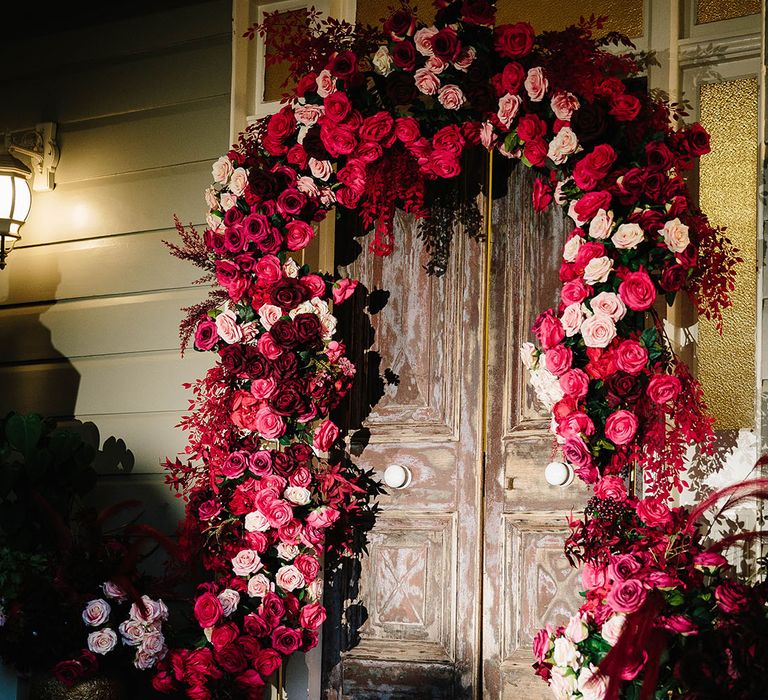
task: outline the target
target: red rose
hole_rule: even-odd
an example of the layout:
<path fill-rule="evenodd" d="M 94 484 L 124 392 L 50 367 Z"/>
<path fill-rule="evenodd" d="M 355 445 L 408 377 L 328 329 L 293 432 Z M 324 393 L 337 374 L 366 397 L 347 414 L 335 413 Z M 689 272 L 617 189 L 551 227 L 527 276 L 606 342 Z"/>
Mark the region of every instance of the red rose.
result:
<path fill-rule="evenodd" d="M 253 637 L 264 637 L 269 633 L 270 627 L 262 616 L 256 613 L 248 613 L 243 620 L 243 628 L 245 632 Z"/>
<path fill-rule="evenodd" d="M 463 22 L 485 26 L 493 26 L 495 18 L 495 9 L 493 5 L 486 0 L 463 0 L 461 11 L 461 18 Z"/>
<path fill-rule="evenodd" d="M 282 661 L 281 655 L 273 649 L 263 649 L 255 660 L 253 665 L 262 676 L 269 676 L 281 665 Z"/>
<path fill-rule="evenodd" d="M 516 94 L 522 85 L 526 77 L 525 69 L 518 63 L 513 61 L 507 64 L 500 75 L 500 83 L 505 93 Z"/>
<path fill-rule="evenodd" d="M 391 57 L 394 63 L 397 67 L 404 71 L 412 72 L 415 68 L 416 52 L 414 45 L 410 40 L 403 40 L 395 43 L 392 49 Z"/>
<path fill-rule="evenodd" d="M 380 111 L 373 115 L 365 118 L 359 131 L 359 136 L 361 140 L 365 140 L 381 142 L 389 138 L 392 134 L 394 127 L 394 121 L 392 117 L 388 112 Z"/>
<path fill-rule="evenodd" d="M 412 117 L 397 117 L 395 127 L 395 132 L 398 139 L 405 144 L 410 144 L 420 138 L 420 129 L 419 122 Z"/>
<path fill-rule="evenodd" d="M 616 581 L 620 581 L 629 580 L 643 568 L 641 563 L 636 557 L 630 554 L 620 554 L 611 557 L 609 565 L 609 575 Z M 616 479 L 619 477 L 607 477 L 606 478 Z"/>
<path fill-rule="evenodd" d="M 296 87 L 297 96 L 303 97 L 308 93 L 313 93 L 317 91 L 317 73 L 311 72 L 301 78 Z"/>
<path fill-rule="evenodd" d="M 618 501 L 624 501 L 627 497 L 627 489 L 622 478 L 615 476 L 607 476 L 600 479 L 594 486 L 594 492 L 597 497 L 601 499 L 605 499 L 609 498 Z"/>
<path fill-rule="evenodd" d="M 215 322 L 209 318 L 207 318 L 198 323 L 195 332 L 194 347 L 202 351 L 206 351 L 212 349 L 218 341 L 218 332 Z"/>
<path fill-rule="evenodd" d="M 624 303 L 631 309 L 638 311 L 642 311 L 649 308 L 654 304 L 656 297 L 656 290 L 652 280 L 642 268 L 638 271 L 625 273 L 623 280 L 619 286 L 618 293 Z"/>
<path fill-rule="evenodd" d="M 295 165 L 301 169 L 306 168 L 308 161 L 308 155 L 301 144 L 296 144 L 289 149 L 286 157 L 289 164 Z"/>
<path fill-rule="evenodd" d="M 366 165 L 359 159 L 350 158 L 342 169 L 338 171 L 337 176 L 338 181 L 349 187 L 357 193 L 361 193 L 365 190 L 366 176 Z"/>
<path fill-rule="evenodd" d="M 499 26 L 494 29 L 494 48 L 497 54 L 503 57 L 510 58 L 516 58 L 528 55 L 531 51 L 533 47 L 535 38 L 535 33 L 533 28 L 530 24 L 523 22 L 512 25 L 503 25 Z"/>
<path fill-rule="evenodd" d="M 296 130 L 296 123 L 293 108 L 290 106 L 285 106 L 271 117 L 267 124 L 267 135 L 272 139 L 279 141 L 283 141 Z"/>
<path fill-rule="evenodd" d="M 176 684 L 172 676 L 166 671 L 159 671 L 152 677 L 152 685 L 153 689 L 160 693 L 169 694 L 176 690 Z"/>
<path fill-rule="evenodd" d="M 690 153 L 695 156 L 700 156 L 710 153 L 710 134 L 698 123 L 694 123 L 687 128 L 684 132 Z"/>
<path fill-rule="evenodd" d="M 638 420 L 634 413 L 626 410 L 619 410 L 609 415 L 606 420 L 605 427 L 605 434 L 608 439 L 615 444 L 620 445 L 625 445 L 631 442 L 635 435 L 638 427 Z"/>
<path fill-rule="evenodd" d="M 653 170 L 668 171 L 674 164 L 674 156 L 666 144 L 660 141 L 653 141 L 646 144 L 645 149 L 647 163 L 649 169 Z"/>
<path fill-rule="evenodd" d="M 621 342 L 616 351 L 616 361 L 618 368 L 630 374 L 638 374 L 644 369 L 648 361 L 648 353 L 644 346 L 640 343 L 634 340 L 629 339 Z"/>
<path fill-rule="evenodd" d="M 260 674 L 254 670 L 250 669 L 238 675 L 235 679 L 235 683 L 241 690 L 245 692 L 248 698 L 260 699 L 264 696 L 261 690 L 266 684 Z"/>
<path fill-rule="evenodd" d="M 383 157 L 383 150 L 381 146 L 378 142 L 370 141 L 362 141 L 359 145 L 355 152 L 357 158 L 366 163 L 371 163 Z"/>
<path fill-rule="evenodd" d="M 666 525 L 672 521 L 672 515 L 668 506 L 663 501 L 653 498 L 644 498 L 637 505 L 637 515 L 644 523 L 650 527 L 657 527 Z"/>
<path fill-rule="evenodd" d="M 217 597 L 211 593 L 207 592 L 198 597 L 195 602 L 194 609 L 194 613 L 197 621 L 201 628 L 213 627 L 223 616 L 223 609 L 221 603 Z"/>
<path fill-rule="evenodd" d="M 327 68 L 333 76 L 338 78 L 345 79 L 349 78 L 357 69 L 357 56 L 353 51 L 349 50 L 334 53 Z"/>
<path fill-rule="evenodd" d="M 350 155 L 355 149 L 358 142 L 355 133 L 352 129 L 326 121 L 322 125 L 320 133 L 322 142 L 324 146 L 328 151 L 331 156 L 337 158 L 341 155 Z"/>
<path fill-rule="evenodd" d="M 317 629 L 322 625 L 326 618 L 326 612 L 324 607 L 318 603 L 313 603 L 302 607 L 299 617 L 299 622 L 303 628 Z"/>
<path fill-rule="evenodd" d="M 547 156 L 548 148 L 546 142 L 542 139 L 538 138 L 526 142 L 524 148 L 524 156 L 533 166 L 540 167 L 545 165 Z"/>
<path fill-rule="evenodd" d="M 209 700 L 213 697 L 210 690 L 205 685 L 195 685 L 187 688 L 186 693 L 188 700 Z"/>
<path fill-rule="evenodd" d="M 640 100 L 636 97 L 628 94 L 614 94 L 611 98 L 611 105 L 610 114 L 615 117 L 618 121 L 630 121 L 636 118 L 639 113 L 641 106 Z"/>
<path fill-rule="evenodd" d="M 402 39 L 407 36 L 411 36 L 415 31 L 416 23 L 416 17 L 410 12 L 404 9 L 395 12 L 385 21 L 383 26 L 384 32 L 388 34 L 395 40 Z"/>
<path fill-rule="evenodd" d="M 326 118 L 336 123 L 342 123 L 348 116 L 351 109 L 351 105 L 345 92 L 337 91 L 324 98 L 325 114 Z"/>
<path fill-rule="evenodd" d="M 301 643 L 301 636 L 300 631 L 280 625 L 272 633 L 272 644 L 275 650 L 285 655 L 289 655 L 298 649 Z"/>
<path fill-rule="evenodd" d="M 636 579 L 630 579 L 613 585 L 607 597 L 607 603 L 615 612 L 630 613 L 634 612 L 639 609 L 645 600 L 646 596 L 646 590 L 641 582 Z"/>
<path fill-rule="evenodd" d="M 574 279 L 564 284 L 561 290 L 560 296 L 563 304 L 568 305 L 584 301 L 591 292 L 591 289 L 583 280 L 580 276 L 578 279 Z"/>
<path fill-rule="evenodd" d="M 465 144 L 465 140 L 458 126 L 454 125 L 449 125 L 438 130 L 432 138 L 432 144 L 435 149 L 449 151 L 458 157 L 461 154 Z"/>
<path fill-rule="evenodd" d="M 638 168 L 631 168 L 618 179 L 619 192 L 624 203 L 629 204 L 637 200 L 644 191 L 647 174 L 646 170 Z"/>
<path fill-rule="evenodd" d="M 574 211 L 577 215 L 580 221 L 589 221 L 596 215 L 599 209 L 609 210 L 611 203 L 611 196 L 609 192 L 605 191 L 598 191 L 596 192 L 590 192 L 584 195 L 573 205 Z"/>
<path fill-rule="evenodd" d="M 525 142 L 544 137 L 546 133 L 546 124 L 541 118 L 534 114 L 526 114 L 519 118 L 517 131 L 518 137 Z"/>
<path fill-rule="evenodd" d="M 440 150 L 434 150 L 428 161 L 429 171 L 437 177 L 444 179 L 452 178 L 458 175 L 461 171 L 461 165 L 456 155 L 447 150 L 442 149 Z"/>
<path fill-rule="evenodd" d="M 450 27 L 444 27 L 431 37 L 429 42 L 435 56 L 448 62 L 454 62 L 460 53 L 461 47 L 455 30 Z"/>
<path fill-rule="evenodd" d="M 748 588 L 743 584 L 736 581 L 726 581 L 715 588 L 715 597 L 721 610 L 728 614 L 735 614 L 743 612 L 748 607 L 749 601 L 747 596 Z"/>
<path fill-rule="evenodd" d="M 84 677 L 83 666 L 78 660 L 67 660 L 58 663 L 53 670 L 53 674 L 56 679 L 67 688 L 71 688 L 73 686 Z"/>
<path fill-rule="evenodd" d="M 532 201 L 535 211 L 542 212 L 546 210 L 553 200 L 553 190 L 551 185 L 545 180 L 538 178 L 534 183 L 532 197 Z"/>
<path fill-rule="evenodd" d="M 239 631 L 236 625 L 232 623 L 226 623 L 221 625 L 216 626 L 211 633 L 211 643 L 215 650 L 219 650 L 235 641 L 239 635 Z"/>
<path fill-rule="evenodd" d="M 572 350 L 564 345 L 559 344 L 545 352 L 545 362 L 546 368 L 556 376 L 560 376 L 570 369 L 573 361 L 573 354 Z"/>
<path fill-rule="evenodd" d="M 651 379 L 649 383 L 647 392 L 650 399 L 655 403 L 659 405 L 663 405 L 675 400 L 681 391 L 681 382 L 677 377 L 668 375 L 654 375 Z"/>
<path fill-rule="evenodd" d="M 232 643 L 216 651 L 215 658 L 221 668 L 228 673 L 235 674 L 243 672 L 247 667 L 247 661 L 241 647 L 236 643 Z"/>
<path fill-rule="evenodd" d="M 573 176 L 575 182 L 580 189 L 585 190 L 593 190 L 597 185 L 608 173 L 615 162 L 617 157 L 616 153 L 610 145 L 606 144 L 600 144 L 590 153 L 579 161 L 574 170 Z"/>

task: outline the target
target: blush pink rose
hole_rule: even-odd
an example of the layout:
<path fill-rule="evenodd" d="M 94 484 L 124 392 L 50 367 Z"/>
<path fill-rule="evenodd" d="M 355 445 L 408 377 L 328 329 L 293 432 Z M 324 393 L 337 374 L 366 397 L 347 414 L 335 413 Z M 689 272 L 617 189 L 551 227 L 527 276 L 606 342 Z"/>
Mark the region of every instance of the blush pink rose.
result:
<path fill-rule="evenodd" d="M 505 127 L 509 128 L 513 120 L 517 115 L 522 104 L 522 98 L 517 95 L 513 95 L 508 93 L 499 99 L 499 105 L 497 115 L 500 121 Z"/>
<path fill-rule="evenodd" d="M 231 560 L 233 572 L 239 576 L 247 576 L 260 570 L 263 566 L 260 558 L 257 552 L 251 549 L 242 550 Z M 223 615 L 223 607 L 222 612 Z"/>
<path fill-rule="evenodd" d="M 237 323 L 235 314 L 230 309 L 218 314 L 215 320 L 216 326 L 220 337 L 227 343 L 232 344 L 239 342 L 242 338 L 242 332 L 240 327 Z"/>
<path fill-rule="evenodd" d="M 599 312 L 583 321 L 581 328 L 581 332 L 586 346 L 592 348 L 606 348 L 616 336 L 616 329 L 614 321 L 607 315 Z"/>
<path fill-rule="evenodd" d="M 111 608 L 108 602 L 102 599 L 96 599 L 88 602 L 85 607 L 82 613 L 82 619 L 85 624 L 89 626 L 97 627 L 105 623 L 110 618 Z"/>
<path fill-rule="evenodd" d="M 613 585 L 607 597 L 607 603 L 615 612 L 628 613 L 632 613 L 639 609 L 645 600 L 646 596 L 646 590 L 641 582 L 636 579 L 630 579 Z"/>
<path fill-rule="evenodd" d="M 548 82 L 541 67 L 534 67 L 528 70 L 527 76 L 524 85 L 530 99 L 534 102 L 541 102 L 546 94 L 548 86 Z"/>
<path fill-rule="evenodd" d="M 252 380 L 250 389 L 251 393 L 256 399 L 265 400 L 275 395 L 277 388 L 277 382 L 272 376 L 267 378 Z"/>
<path fill-rule="evenodd" d="M 613 224 L 613 212 L 601 208 L 597 212 L 594 217 L 590 222 L 589 229 L 589 235 L 593 238 L 602 240 L 608 238 Z"/>
<path fill-rule="evenodd" d="M 277 572 L 275 579 L 276 585 L 283 590 L 290 592 L 305 586 L 305 581 L 303 575 L 293 564 L 282 566 Z"/>
<path fill-rule="evenodd" d="M 601 292 L 588 302 L 595 313 L 600 312 L 609 316 L 615 322 L 620 320 L 626 315 L 626 307 L 619 296 L 612 292 Z"/>
<path fill-rule="evenodd" d="M 638 427 L 638 420 L 634 413 L 626 410 L 619 410 L 609 415 L 606 420 L 605 429 L 605 434 L 608 439 L 615 444 L 620 445 L 625 445 L 631 442 L 635 435 Z"/>
<path fill-rule="evenodd" d="M 648 361 L 648 355 L 647 351 L 643 345 L 635 340 L 628 339 L 621 342 L 616 349 L 615 357 L 618 368 L 625 372 L 635 375 L 641 372 L 645 367 Z"/>
<path fill-rule="evenodd" d="M 266 439 L 275 439 L 281 437 L 285 432 L 286 427 L 282 417 L 276 413 L 268 406 L 263 406 L 254 414 L 254 430 Z"/>
<path fill-rule="evenodd" d="M 576 96 L 571 93 L 566 92 L 562 90 L 558 90 L 552 97 L 550 102 L 552 110 L 557 118 L 562 121 L 570 121 L 574 111 L 578 109 L 580 105 L 579 101 Z"/>
<path fill-rule="evenodd" d="M 428 95 L 433 95 L 437 93 L 441 86 L 440 80 L 435 73 L 427 68 L 420 68 L 414 72 L 414 81 L 418 90 L 422 93 Z"/>
<path fill-rule="evenodd" d="M 534 638 L 533 643 L 533 650 L 535 658 L 540 662 L 543 662 L 550 650 L 551 644 L 551 629 L 548 625 L 548 627 L 540 629 Z"/>
<path fill-rule="evenodd" d="M 450 84 L 442 87 L 438 93 L 438 100 L 442 106 L 447 109 L 456 110 L 460 108 L 466 101 L 465 97 L 462 91 L 457 85 Z"/>
<path fill-rule="evenodd" d="M 583 567 L 581 577 L 583 586 L 585 590 L 589 591 L 606 586 L 607 582 L 607 571 L 605 567 L 589 563 L 585 563 Z"/>
<path fill-rule="evenodd" d="M 265 304 L 260 307 L 258 312 L 261 323 L 265 330 L 270 330 L 273 324 L 282 317 L 283 313 L 281 308 L 272 304 Z"/>
<path fill-rule="evenodd" d="M 579 332 L 582 323 L 584 319 L 584 314 L 580 303 L 576 302 L 568 305 L 563 311 L 560 318 L 566 336 L 571 337 Z"/>
<path fill-rule="evenodd" d="M 319 451 L 327 452 L 337 439 L 339 435 L 339 429 L 332 420 L 325 419 L 315 431 L 313 439 L 313 444 Z"/>

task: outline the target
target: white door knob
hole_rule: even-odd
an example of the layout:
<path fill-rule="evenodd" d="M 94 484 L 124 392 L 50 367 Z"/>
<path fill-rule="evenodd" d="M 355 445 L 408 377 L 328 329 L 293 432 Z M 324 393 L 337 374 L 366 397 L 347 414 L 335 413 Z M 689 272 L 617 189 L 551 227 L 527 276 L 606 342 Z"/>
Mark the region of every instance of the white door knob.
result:
<path fill-rule="evenodd" d="M 387 467 L 384 473 L 384 481 L 387 486 L 393 489 L 402 489 L 406 487 L 410 484 L 412 477 L 411 470 L 404 466 L 396 464 L 392 464 Z"/>
<path fill-rule="evenodd" d="M 544 474 L 545 478 L 548 484 L 563 487 L 567 486 L 574 480 L 574 470 L 568 465 L 561 462 L 552 462 L 547 465 Z"/>

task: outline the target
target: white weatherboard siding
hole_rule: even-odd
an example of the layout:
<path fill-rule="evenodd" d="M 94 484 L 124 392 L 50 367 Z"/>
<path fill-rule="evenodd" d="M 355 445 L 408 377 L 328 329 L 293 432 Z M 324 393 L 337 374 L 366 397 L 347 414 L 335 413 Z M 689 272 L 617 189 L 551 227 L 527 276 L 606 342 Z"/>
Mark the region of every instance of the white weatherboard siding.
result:
<path fill-rule="evenodd" d="M 199 270 L 170 256 L 161 240 L 174 240 L 173 216 L 200 225 L 204 220 L 203 190 L 210 183 L 210 165 L 229 145 L 231 53 L 231 3 L 217 0 L 35 38 L 24 37 L 0 48 L 3 65 L 13 67 L 0 75 L 0 131 L 29 129 L 42 120 L 58 122 L 61 158 L 54 192 L 36 192 L 22 238 L 0 275 L 0 411 L 31 411 L 94 423 L 102 444 L 111 437 L 124 441 L 135 462 L 131 473 L 106 468 L 97 492 L 106 502 L 139 497 L 146 505 L 146 520 L 170 530 L 181 513 L 181 505 L 164 486 L 159 460 L 184 448 L 184 434 L 174 427 L 187 407 L 187 394 L 180 385 L 202 375 L 212 358 L 190 351 L 182 361 L 179 357 L 177 329 L 183 307 L 203 300 L 207 289 L 192 286 Z M 1 676 L 0 698 L 15 697 L 11 677 Z"/>

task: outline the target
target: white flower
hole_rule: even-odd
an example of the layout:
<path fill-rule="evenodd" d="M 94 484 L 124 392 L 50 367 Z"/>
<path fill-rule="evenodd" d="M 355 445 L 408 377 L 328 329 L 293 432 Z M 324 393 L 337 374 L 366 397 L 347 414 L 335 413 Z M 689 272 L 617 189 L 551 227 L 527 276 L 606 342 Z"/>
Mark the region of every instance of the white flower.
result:
<path fill-rule="evenodd" d="M 299 549 L 297 545 L 281 542 L 277 547 L 277 553 L 279 558 L 289 562 L 297 557 L 299 553 Z"/>
<path fill-rule="evenodd" d="M 588 635 L 588 628 L 580 616 L 572 616 L 566 627 L 565 632 L 566 637 L 576 644 L 585 640 Z"/>
<path fill-rule="evenodd" d="M 215 233 L 219 232 L 223 232 L 225 227 L 222 219 L 218 216 L 209 213 L 206 217 L 206 224 L 208 229 Z"/>
<path fill-rule="evenodd" d="M 88 602 L 85 607 L 82 613 L 82 620 L 87 626 L 97 627 L 105 623 L 109 618 L 111 611 L 110 605 L 104 599 L 96 599 Z"/>
<path fill-rule="evenodd" d="M 589 284 L 593 284 L 599 282 L 605 282 L 613 268 L 613 263 L 611 259 L 605 256 L 590 259 L 585 267 L 584 272 L 584 281 Z"/>
<path fill-rule="evenodd" d="M 110 628 L 104 628 L 90 633 L 87 639 L 88 649 L 95 654 L 105 655 L 115 648 L 117 641 L 117 634 Z"/>
<path fill-rule="evenodd" d="M 240 601 L 240 596 L 239 592 L 233 589 L 227 588 L 219 593 L 217 597 L 221 603 L 224 615 L 228 617 L 236 611 Z"/>
<path fill-rule="evenodd" d="M 220 199 L 221 203 L 221 206 L 224 211 L 227 211 L 235 206 L 237 202 L 237 196 L 230 192 L 223 192 Z"/>
<path fill-rule="evenodd" d="M 583 700 L 603 700 L 606 696 L 608 688 L 608 679 L 604 676 L 599 674 L 597 668 L 590 664 L 588 667 L 583 667 L 580 672 L 577 683 L 578 690 L 582 693 Z"/>
<path fill-rule="evenodd" d="M 212 167 L 212 174 L 214 182 L 224 185 L 226 185 L 230 177 L 234 170 L 233 166 L 229 159 L 225 156 L 221 156 L 217 161 L 215 161 Z"/>
<path fill-rule="evenodd" d="M 285 489 L 284 494 L 283 494 L 286 500 L 296 505 L 305 505 L 310 502 L 311 494 L 309 490 L 303 487 L 290 486 Z"/>
<path fill-rule="evenodd" d="M 138 649 L 134 658 L 134 664 L 137 669 L 142 670 L 147 670 L 153 667 L 157 660 L 158 656 L 145 650 L 140 648 Z"/>
<path fill-rule="evenodd" d="M 605 239 L 609 236 L 611 228 L 613 224 L 613 212 L 600 208 L 595 216 L 590 223 L 589 228 L 589 234 L 592 238 L 599 239 Z"/>
<path fill-rule="evenodd" d="M 262 574 L 259 574 L 250 578 L 248 582 L 248 595 L 251 597 L 263 597 L 267 592 L 274 591 L 275 586 L 273 582 L 269 581 L 266 576 Z"/>
<path fill-rule="evenodd" d="M 318 601 L 322 597 L 324 584 L 322 578 L 318 577 L 313 581 L 309 585 L 307 589 L 307 600 L 312 601 Z"/>
<path fill-rule="evenodd" d="M 140 648 L 148 653 L 156 656 L 162 653 L 165 647 L 165 639 L 163 633 L 157 630 L 154 630 L 147 633 L 144 638 Z"/>
<path fill-rule="evenodd" d="M 139 621 L 134 619 L 129 619 L 119 624 L 118 628 L 124 643 L 129 646 L 138 646 L 141 642 L 146 632 L 146 625 Z"/>
<path fill-rule="evenodd" d="M 584 242 L 582 237 L 578 235 L 574 235 L 565 243 L 563 250 L 563 259 L 568 262 L 572 262 L 574 261 L 583 242 Z"/>
<path fill-rule="evenodd" d="M 665 223 L 664 227 L 658 232 L 663 235 L 665 243 L 670 250 L 677 253 L 684 251 L 690 243 L 689 234 L 689 230 L 688 226 L 682 223 L 678 217 Z"/>
<path fill-rule="evenodd" d="M 538 364 L 539 353 L 533 343 L 529 342 L 524 342 L 520 349 L 521 360 L 524 366 L 529 370 L 534 370 Z"/>
<path fill-rule="evenodd" d="M 268 520 L 264 514 L 257 510 L 247 514 L 245 518 L 244 525 L 245 529 L 250 532 L 263 532 L 269 529 L 270 525 Z"/>
<path fill-rule="evenodd" d="M 242 196 L 248 183 L 248 176 L 246 170 L 240 167 L 233 171 L 230 179 L 229 188 L 231 192 L 237 196 Z"/>
<path fill-rule="evenodd" d="M 239 576 L 247 576 L 261 569 L 263 565 L 257 552 L 250 549 L 241 550 L 231 561 L 234 573 Z"/>
<path fill-rule="evenodd" d="M 554 641 L 554 648 L 553 655 L 554 663 L 558 666 L 576 668 L 580 659 L 580 655 L 576 646 L 571 640 L 566 637 L 557 637 Z"/>
<path fill-rule="evenodd" d="M 633 249 L 644 240 L 645 235 L 643 230 L 637 223 L 627 223 L 619 226 L 611 239 L 616 248 L 621 249 Z"/>
<path fill-rule="evenodd" d="M 559 401 L 563 398 L 564 394 L 558 379 L 555 375 L 545 368 L 541 367 L 531 372 L 530 382 L 539 400 L 548 411 Z"/>
<path fill-rule="evenodd" d="M 575 674 L 570 668 L 566 669 L 555 666 L 552 670 L 552 675 L 549 682 L 554 695 L 557 700 L 571 700 L 576 689 L 577 681 Z"/>
<path fill-rule="evenodd" d="M 575 133 L 568 127 L 562 127 L 558 132 L 554 139 L 550 142 L 548 149 L 548 156 L 554 163 L 561 164 L 565 162 L 569 156 L 582 150 Z"/>
<path fill-rule="evenodd" d="M 289 258 L 283 265 L 283 271 L 286 276 L 292 278 L 297 278 L 299 271 L 299 266 L 293 258 Z"/>
<path fill-rule="evenodd" d="M 293 565 L 283 565 L 278 571 L 275 578 L 276 584 L 282 589 L 289 592 L 305 586 L 305 580 L 303 575 L 299 569 Z"/>
<path fill-rule="evenodd" d="M 612 647 L 617 643 L 623 629 L 625 623 L 626 617 L 624 614 L 615 614 L 603 624 L 601 631 L 601 635 Z"/>
<path fill-rule="evenodd" d="M 372 63 L 376 72 L 377 72 L 385 76 L 392 72 L 393 68 L 393 61 L 386 45 L 379 47 L 372 59 Z"/>

